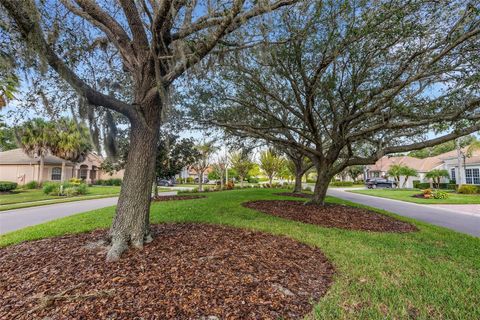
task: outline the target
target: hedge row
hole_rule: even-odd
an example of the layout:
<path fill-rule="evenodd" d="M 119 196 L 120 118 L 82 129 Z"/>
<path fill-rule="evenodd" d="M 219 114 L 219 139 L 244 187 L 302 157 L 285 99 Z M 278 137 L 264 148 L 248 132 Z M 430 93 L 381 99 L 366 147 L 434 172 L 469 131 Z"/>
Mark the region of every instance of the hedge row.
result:
<path fill-rule="evenodd" d="M 6 181 L 0 181 L 0 192 L 8 192 L 13 190 L 17 188 L 17 183 Z"/>

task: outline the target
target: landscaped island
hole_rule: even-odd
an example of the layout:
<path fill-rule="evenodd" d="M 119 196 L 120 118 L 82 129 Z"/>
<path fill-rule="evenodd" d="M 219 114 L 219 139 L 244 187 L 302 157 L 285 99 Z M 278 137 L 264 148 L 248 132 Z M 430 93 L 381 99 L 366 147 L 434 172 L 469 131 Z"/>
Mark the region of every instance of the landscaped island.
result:
<path fill-rule="evenodd" d="M 422 190 L 418 189 L 402 189 L 398 190 L 394 189 L 371 189 L 369 190 L 351 190 L 350 192 L 386 198 L 422 204 L 480 204 L 480 194 L 461 194 L 456 192 L 452 190 L 447 191 L 446 190 L 448 197 L 444 199 L 439 199 L 429 198 L 431 199 L 420 198 L 416 196 L 422 194 Z"/>

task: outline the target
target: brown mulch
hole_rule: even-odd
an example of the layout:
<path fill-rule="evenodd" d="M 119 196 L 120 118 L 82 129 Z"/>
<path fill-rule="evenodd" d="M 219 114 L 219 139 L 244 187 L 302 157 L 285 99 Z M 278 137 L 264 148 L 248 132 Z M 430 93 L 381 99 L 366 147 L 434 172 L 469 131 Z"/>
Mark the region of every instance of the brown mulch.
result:
<path fill-rule="evenodd" d="M 304 202 L 292 200 L 261 200 L 246 202 L 242 204 L 245 207 L 283 218 L 326 227 L 332 227 L 344 229 L 383 232 L 392 232 L 401 233 L 419 231 L 416 227 L 409 223 L 401 221 L 391 217 L 368 210 L 344 205 L 328 204 L 324 206 L 305 205 Z"/>
<path fill-rule="evenodd" d="M 416 194 L 411 196 L 415 198 L 427 199 L 429 198 L 425 198 L 424 194 Z"/>
<path fill-rule="evenodd" d="M 151 226 L 155 241 L 146 245 L 143 251 L 128 250 L 117 263 L 105 263 L 105 247 L 94 243 L 104 236 L 104 231 L 33 241 L 0 249 L 0 319 L 281 319 L 300 318 L 312 310 L 312 303 L 319 300 L 329 288 L 335 270 L 320 250 L 284 237 L 221 226 L 198 224 L 163 224 Z"/>
<path fill-rule="evenodd" d="M 193 199 L 206 198 L 206 196 L 204 195 L 175 195 L 173 196 L 164 196 L 152 197 L 152 201 L 164 201 L 183 200 L 189 200 Z"/>

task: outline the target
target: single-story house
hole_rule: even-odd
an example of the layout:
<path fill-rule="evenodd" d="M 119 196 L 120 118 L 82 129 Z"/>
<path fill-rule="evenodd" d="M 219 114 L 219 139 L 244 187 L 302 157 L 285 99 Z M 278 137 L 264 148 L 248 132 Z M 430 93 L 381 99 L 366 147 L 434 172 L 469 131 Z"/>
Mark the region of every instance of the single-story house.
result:
<path fill-rule="evenodd" d="M 89 153 L 84 161 L 80 163 L 73 163 L 49 154 L 44 159 L 44 163 L 43 174 L 40 173 L 40 159 L 31 157 L 25 153 L 21 148 L 0 152 L 0 181 L 10 181 L 18 183 L 20 186 L 32 181 L 42 182 L 49 181 L 67 181 L 73 177 L 82 179 L 91 184 L 100 179 L 123 178 L 123 170 L 112 175 L 104 171 L 100 168 L 104 158 L 94 153 Z M 64 177 L 61 176 L 63 171 Z"/>
<path fill-rule="evenodd" d="M 469 157 L 466 156 L 467 148 L 461 150 L 462 156 L 461 167 L 464 172 L 463 179 L 466 181 L 460 182 L 458 178 L 459 174 L 457 150 L 455 150 L 436 156 L 421 159 L 408 156 L 385 156 L 379 159 L 374 165 L 366 166 L 365 174 L 366 178 L 384 177 L 388 176 L 388 171 L 393 164 L 401 164 L 416 169 L 419 174 L 415 177 L 409 177 L 407 183 L 406 187 L 413 188 L 413 181 L 417 180 L 423 183 L 427 183 L 431 181 L 425 177 L 426 173 L 435 169 L 446 169 L 449 173 L 449 178 L 443 178 L 441 182 L 447 183 L 451 180 L 464 184 L 480 184 L 480 151 L 476 151 Z M 400 185 L 403 185 L 404 177 L 401 177 Z"/>

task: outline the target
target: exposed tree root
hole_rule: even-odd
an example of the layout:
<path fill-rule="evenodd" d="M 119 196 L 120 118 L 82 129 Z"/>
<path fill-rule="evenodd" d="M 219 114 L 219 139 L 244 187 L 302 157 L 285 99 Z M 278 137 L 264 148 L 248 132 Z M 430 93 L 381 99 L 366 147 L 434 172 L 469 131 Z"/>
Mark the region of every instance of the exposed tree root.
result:
<path fill-rule="evenodd" d="M 94 292 L 84 294 L 72 295 L 67 295 L 67 293 L 72 291 L 84 285 L 84 283 L 80 283 L 65 290 L 57 294 L 53 295 L 49 295 L 39 294 L 31 297 L 30 299 L 34 300 L 38 300 L 38 305 L 32 309 L 28 311 L 28 314 L 34 313 L 36 311 L 44 309 L 52 305 L 55 301 L 62 300 L 71 301 L 76 300 L 80 300 L 94 298 L 111 296 L 114 293 L 115 289 L 107 290 L 102 290 Z"/>

